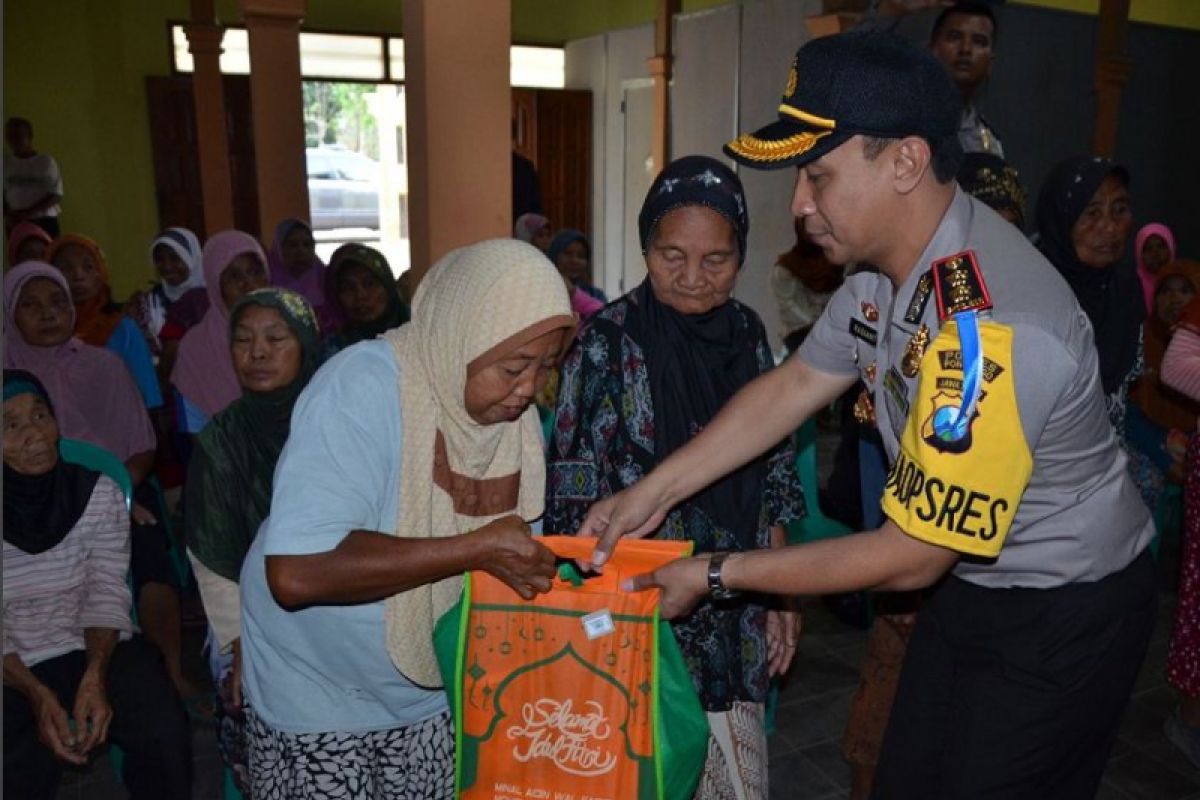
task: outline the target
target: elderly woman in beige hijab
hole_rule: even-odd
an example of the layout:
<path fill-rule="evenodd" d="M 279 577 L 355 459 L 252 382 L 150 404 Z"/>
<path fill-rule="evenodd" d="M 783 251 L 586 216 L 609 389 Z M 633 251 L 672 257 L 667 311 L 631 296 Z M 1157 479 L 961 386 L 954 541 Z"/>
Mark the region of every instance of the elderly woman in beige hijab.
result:
<path fill-rule="evenodd" d="M 493 240 L 451 252 L 427 273 L 415 297 L 412 323 L 342 351 L 321 369 L 296 404 L 289 439 L 276 469 L 271 511 L 254 542 L 241 573 L 243 688 L 248 707 L 249 764 L 254 798 L 361 797 L 451 797 L 454 783 L 454 734 L 432 647 L 432 625 L 457 600 L 464 571 L 485 569 L 526 599 L 549 589 L 555 563 L 552 554 L 532 537 L 528 523 L 542 516 L 545 473 L 534 396 L 571 338 L 575 324 L 564 285 L 551 263 L 535 247 L 513 240 Z"/>

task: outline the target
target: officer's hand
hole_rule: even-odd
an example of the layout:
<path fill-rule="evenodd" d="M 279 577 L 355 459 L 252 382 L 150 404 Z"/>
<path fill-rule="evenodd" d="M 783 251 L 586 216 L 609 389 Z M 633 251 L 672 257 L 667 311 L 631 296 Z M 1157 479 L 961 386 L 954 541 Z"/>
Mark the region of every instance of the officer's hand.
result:
<path fill-rule="evenodd" d="M 612 496 L 601 500 L 592 505 L 577 535 L 585 537 L 600 537 L 588 566 L 600 569 L 608 559 L 617 542 L 622 536 L 643 537 L 656 531 L 663 521 L 668 510 L 651 479 L 647 478 Z"/>
<path fill-rule="evenodd" d="M 661 616 L 666 619 L 672 619 L 688 615 L 708 593 L 707 578 L 708 556 L 675 560 L 651 572 L 635 576 L 621 583 L 624 591 L 643 591 L 657 589 L 661 591 L 659 606 Z"/>

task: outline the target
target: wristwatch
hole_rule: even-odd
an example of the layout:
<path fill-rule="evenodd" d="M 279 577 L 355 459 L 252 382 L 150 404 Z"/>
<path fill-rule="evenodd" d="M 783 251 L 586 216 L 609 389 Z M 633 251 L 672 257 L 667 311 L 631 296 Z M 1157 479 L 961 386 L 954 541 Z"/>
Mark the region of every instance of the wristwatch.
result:
<path fill-rule="evenodd" d="M 729 555 L 729 552 L 721 551 L 712 554 L 708 562 L 707 577 L 708 588 L 713 599 L 718 600 L 727 600 L 738 596 L 740 592 L 725 587 L 721 575 L 724 562 Z"/>

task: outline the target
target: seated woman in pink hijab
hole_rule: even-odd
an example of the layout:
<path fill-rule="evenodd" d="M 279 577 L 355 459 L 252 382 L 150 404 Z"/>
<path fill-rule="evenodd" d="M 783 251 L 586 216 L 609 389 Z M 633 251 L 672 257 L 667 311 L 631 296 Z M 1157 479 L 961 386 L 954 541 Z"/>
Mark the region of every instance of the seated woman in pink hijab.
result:
<path fill-rule="evenodd" d="M 1176 259 L 1176 246 L 1174 236 L 1168 227 L 1160 223 L 1150 223 L 1140 228 L 1135 237 L 1135 257 L 1138 275 L 1143 289 L 1148 315 L 1153 315 L 1157 272 Z"/>
<path fill-rule="evenodd" d="M 268 285 L 266 258 L 257 240 L 242 231 L 230 230 L 212 235 L 204 246 L 202 256 L 205 287 L 209 297 L 209 306 L 200 322 L 187 331 L 180 343 L 178 356 L 170 377 L 178 397 L 178 422 L 181 432 L 198 434 L 211 418 L 241 396 L 241 389 L 229 358 L 229 330 L 228 311 L 237 301 L 250 292 Z"/>

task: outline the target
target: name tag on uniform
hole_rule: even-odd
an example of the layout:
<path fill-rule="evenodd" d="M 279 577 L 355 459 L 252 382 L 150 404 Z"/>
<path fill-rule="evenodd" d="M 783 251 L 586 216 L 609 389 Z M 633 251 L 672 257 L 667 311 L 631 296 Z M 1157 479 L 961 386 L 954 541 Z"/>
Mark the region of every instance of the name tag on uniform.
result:
<path fill-rule="evenodd" d="M 849 332 L 855 337 L 873 346 L 877 346 L 877 334 L 876 330 L 857 319 L 851 318 L 849 325 Z"/>

